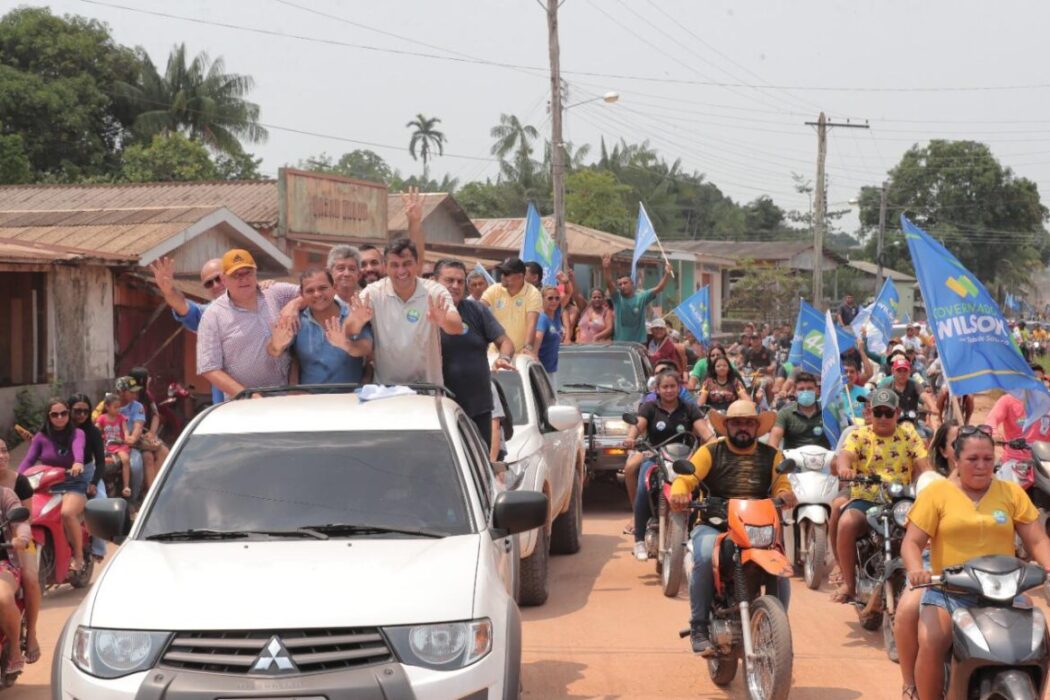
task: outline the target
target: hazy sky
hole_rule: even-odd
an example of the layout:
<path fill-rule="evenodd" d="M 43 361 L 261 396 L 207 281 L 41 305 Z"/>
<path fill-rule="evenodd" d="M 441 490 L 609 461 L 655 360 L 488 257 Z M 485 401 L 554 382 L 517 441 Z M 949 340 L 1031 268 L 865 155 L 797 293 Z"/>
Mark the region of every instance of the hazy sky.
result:
<path fill-rule="evenodd" d="M 984 140 L 1004 164 L 1050 190 L 1050 78 L 1045 74 L 1050 3 L 965 1 L 709 2 L 674 0 L 566 0 L 561 9 L 562 66 L 570 86 L 570 104 L 614 89 L 622 95 L 619 104 L 588 103 L 568 111 L 565 137 L 576 144 L 618 140 L 649 141 L 664 155 L 702 173 L 734 199 L 745 202 L 766 193 L 785 209 L 809 207 L 806 198 L 793 192 L 792 171 L 814 178 L 816 136 L 804 123 L 824 110 L 831 118 L 870 122 L 871 130 L 832 130 L 828 152 L 829 201 L 842 208 L 863 184 L 877 184 L 909 145 L 936 137 Z M 449 173 L 463 182 L 496 174 L 489 131 L 505 111 L 549 133 L 546 23 L 536 0 L 144 0 L 57 0 L 47 3 L 56 13 L 88 15 L 109 24 L 117 42 L 144 47 L 161 68 L 173 43 L 185 40 L 190 51 L 225 57 L 228 70 L 253 75 L 263 123 L 271 130 L 268 142 L 248 147 L 264 159 L 265 173 L 323 151 L 335 156 L 355 148 L 371 148 L 404 173 L 422 170 L 407 153 L 408 121 L 418 113 L 439 117 L 448 140 L 445 156 L 434 161 L 432 174 Z M 141 10 L 261 30 L 269 34 L 135 12 Z M 1018 89 L 951 89 L 1024 86 Z M 2 0 L 5 11 L 19 4 Z"/>

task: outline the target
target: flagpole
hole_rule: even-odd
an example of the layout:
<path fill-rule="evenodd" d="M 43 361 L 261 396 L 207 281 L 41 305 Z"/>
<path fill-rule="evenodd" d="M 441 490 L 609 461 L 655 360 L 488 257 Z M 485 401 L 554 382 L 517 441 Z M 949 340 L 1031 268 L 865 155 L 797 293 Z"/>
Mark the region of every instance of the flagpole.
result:
<path fill-rule="evenodd" d="M 658 237 L 655 239 L 666 264 L 671 265 L 669 260 Z M 670 273 L 672 279 L 675 279 L 675 275 L 673 265 Z"/>

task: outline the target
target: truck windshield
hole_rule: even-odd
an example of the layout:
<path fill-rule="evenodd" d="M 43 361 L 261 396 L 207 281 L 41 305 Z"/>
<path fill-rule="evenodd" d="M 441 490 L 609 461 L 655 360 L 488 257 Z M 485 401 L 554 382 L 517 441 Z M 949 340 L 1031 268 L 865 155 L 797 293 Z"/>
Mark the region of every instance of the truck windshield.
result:
<path fill-rule="evenodd" d="M 585 352 L 562 352 L 559 357 L 558 382 L 560 387 L 567 387 L 572 384 L 603 386 L 628 391 L 642 391 L 644 387 L 643 381 L 639 378 L 634 360 L 630 352 L 600 352 L 589 351 Z M 583 391 L 587 389 L 581 388 L 571 388 L 571 391 Z"/>
<path fill-rule="evenodd" d="M 448 440 L 442 431 L 327 431 L 305 432 L 192 435 L 157 487 L 160 491 L 146 514 L 141 537 L 161 539 L 172 533 L 202 530 L 217 532 L 278 532 L 323 526 L 356 526 L 320 528 L 322 532 L 362 532 L 371 527 L 374 534 L 397 530 L 440 536 L 466 534 L 472 530 L 463 482 Z"/>

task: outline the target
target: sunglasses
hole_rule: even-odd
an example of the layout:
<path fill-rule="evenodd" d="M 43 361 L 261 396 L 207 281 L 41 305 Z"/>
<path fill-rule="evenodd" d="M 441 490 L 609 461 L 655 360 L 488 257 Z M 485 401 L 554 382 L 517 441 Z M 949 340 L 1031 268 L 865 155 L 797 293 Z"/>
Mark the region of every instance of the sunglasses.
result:
<path fill-rule="evenodd" d="M 958 431 L 958 437 L 967 437 L 980 433 L 989 437 L 993 437 L 993 430 L 991 426 L 984 424 L 978 425 L 968 425 L 960 427 Z"/>
<path fill-rule="evenodd" d="M 872 412 L 874 417 L 882 419 L 886 419 L 893 418 L 896 413 L 895 409 L 892 409 L 884 407 L 880 407 L 878 408 L 874 408 Z"/>
<path fill-rule="evenodd" d="M 560 301 L 560 297 L 558 296 L 549 296 L 544 299 L 547 301 Z"/>
<path fill-rule="evenodd" d="M 75 408 L 71 411 L 75 414 L 81 415 L 90 413 L 90 409 L 86 408 Z"/>
<path fill-rule="evenodd" d="M 60 418 L 69 416 L 69 411 L 63 410 L 65 411 L 53 411 L 48 414 L 52 418 Z"/>
<path fill-rule="evenodd" d="M 217 275 L 203 282 L 204 287 L 209 290 L 221 281 L 221 275 Z"/>

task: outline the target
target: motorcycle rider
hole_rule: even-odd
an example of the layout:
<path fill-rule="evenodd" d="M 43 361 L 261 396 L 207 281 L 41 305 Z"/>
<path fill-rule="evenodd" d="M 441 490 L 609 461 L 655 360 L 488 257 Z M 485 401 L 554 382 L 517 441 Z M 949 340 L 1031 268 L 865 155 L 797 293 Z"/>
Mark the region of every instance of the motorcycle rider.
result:
<path fill-rule="evenodd" d="M 929 468 L 926 447 L 916 433 L 910 427 L 897 424 L 900 415 L 899 398 L 892 389 L 882 387 L 873 392 L 869 401 L 872 413 L 871 424 L 856 428 L 848 435 L 835 462 L 837 474 L 841 479 L 850 479 L 857 475 L 866 476 L 877 475 L 884 480 L 907 484 Z M 855 597 L 856 540 L 869 528 L 865 515 L 868 509 L 876 505 L 878 487 L 856 484 L 851 487 L 850 500 L 841 511 L 837 524 L 836 550 L 842 576 L 842 585 L 833 595 L 833 602 L 850 603 Z"/>
<path fill-rule="evenodd" d="M 828 449 L 832 448 L 823 429 L 823 419 L 821 407 L 818 401 L 818 383 L 816 378 L 808 372 L 801 372 L 795 380 L 796 400 L 783 408 L 777 413 L 776 421 L 768 440 L 769 446 L 779 449 L 782 441 L 784 449 L 792 449 L 807 445 L 816 445 Z"/>
<path fill-rule="evenodd" d="M 679 396 L 681 385 L 680 374 L 674 369 L 665 369 L 656 376 L 658 400 L 654 402 L 644 402 L 639 408 L 636 425 L 630 426 L 624 444 L 629 449 L 633 449 L 638 436 L 644 433 L 650 445 L 656 445 L 676 435 L 692 433 L 702 440 L 708 438 L 709 432 L 702 412 L 696 404 L 682 401 Z M 650 506 L 647 481 L 645 477 L 646 469 L 639 467 L 634 503 L 634 556 L 639 561 L 646 561 L 648 557 L 644 540 L 647 522 L 652 515 Z"/>
<path fill-rule="evenodd" d="M 1050 572 L 1050 541 L 1039 524 L 1037 510 L 1022 489 L 1013 483 L 994 478 L 995 444 L 988 426 L 962 426 L 954 443 L 958 469 L 948 478 L 933 482 L 919 494 L 908 516 L 908 527 L 901 546 L 901 553 L 911 585 L 918 586 L 930 583 L 932 574 L 941 574 L 945 567 L 959 565 L 977 557 L 989 555 L 1015 556 L 1015 534 L 1019 536 L 1035 561 Z M 923 593 L 920 617 L 919 647 L 915 673 L 918 699 L 933 700 L 942 696 L 944 658 L 952 644 L 951 610 L 975 606 L 975 600 L 928 587 Z M 931 551 L 931 571 L 922 566 L 922 551 L 929 542 Z"/>
<path fill-rule="evenodd" d="M 901 415 L 913 414 L 917 416 L 921 406 L 927 413 L 928 429 L 931 435 L 936 428 L 934 421 L 940 419 L 935 399 L 929 385 L 921 385 L 911 376 L 912 370 L 912 364 L 903 356 L 897 356 L 892 361 L 892 377 L 885 378 L 878 386 L 892 389 L 897 395 Z"/>
<path fill-rule="evenodd" d="M 13 682 L 14 678 L 22 672 L 26 661 L 21 650 L 21 613 L 17 606 L 16 597 L 21 584 L 21 570 L 17 562 L 11 558 L 11 554 L 6 548 L 0 548 L 0 626 L 8 643 L 8 657 L 5 670 L 9 680 Z M 32 538 L 31 526 L 27 522 L 11 523 L 4 535 L 5 540 L 9 538 L 15 552 L 21 552 L 26 550 Z M 5 520 L 8 519 L 11 510 L 21 505 L 14 491 L 6 487 L 0 487 L 0 506 Z"/>
<path fill-rule="evenodd" d="M 680 511 L 688 510 L 701 481 L 706 485 L 711 496 L 723 498 L 762 499 L 772 497 L 781 498 L 785 506 L 792 507 L 797 503 L 786 475 L 777 474 L 776 470 L 783 457 L 779 450 L 756 441 L 772 428 L 775 418 L 774 412 L 759 413 L 753 401 L 739 400 L 730 405 L 725 415 L 710 413 L 710 420 L 716 431 L 723 436 L 699 448 L 691 460 L 696 469 L 693 475 L 678 475 L 672 486 L 670 500 L 671 510 Z M 712 656 L 715 652 L 708 635 L 708 616 L 714 592 L 712 561 L 714 547 L 719 531 L 701 522 L 691 533 L 694 561 L 690 590 L 691 615 L 690 636 L 693 651 L 703 656 Z M 782 577 L 778 582 L 778 596 L 786 609 L 790 596 L 790 582 Z"/>
<path fill-rule="evenodd" d="M 1026 409 L 1023 400 L 1005 392 L 996 402 L 986 418 L 986 422 L 1006 442 L 1022 437 L 1029 443 L 1050 441 L 1050 415 L 1042 416 L 1026 430 L 1022 430 L 1026 419 Z M 1016 449 L 1007 445 L 1003 445 L 1002 462 L 998 477 L 1020 482 L 1014 478 L 1016 465 L 1029 462 L 1032 458 L 1031 450 L 1027 448 Z M 1027 490 L 1035 477 L 1030 472 L 1029 481 L 1019 484 Z M 1033 365 L 1033 371 L 1039 366 Z"/>

